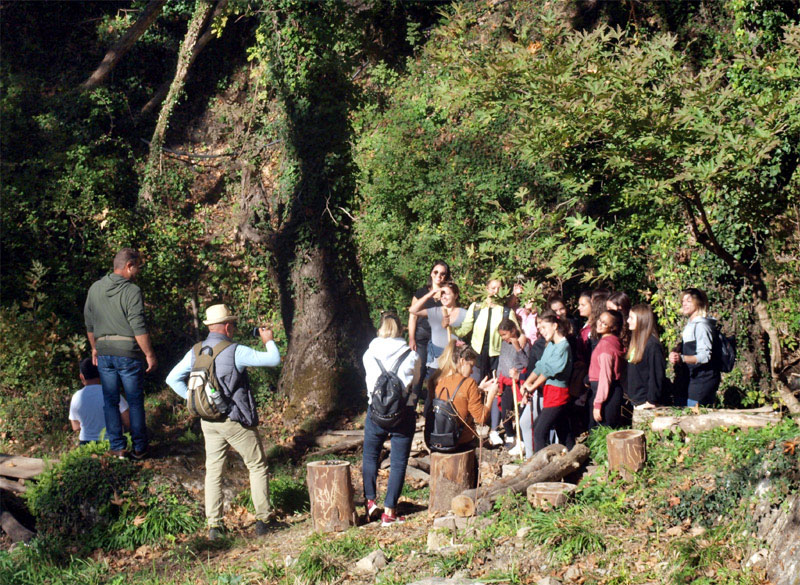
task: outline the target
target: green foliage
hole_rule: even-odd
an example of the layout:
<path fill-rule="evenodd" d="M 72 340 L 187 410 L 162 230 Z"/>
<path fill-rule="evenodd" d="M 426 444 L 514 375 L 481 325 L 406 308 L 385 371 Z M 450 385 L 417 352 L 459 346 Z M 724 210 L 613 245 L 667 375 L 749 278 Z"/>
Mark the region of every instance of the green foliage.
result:
<path fill-rule="evenodd" d="M 36 519 L 39 532 L 50 538 L 61 539 L 67 544 L 86 550 L 98 547 L 106 549 L 135 548 L 143 544 L 172 540 L 177 534 L 194 532 L 202 526 L 203 516 L 199 504 L 179 485 L 153 476 L 128 460 L 121 460 L 108 455 L 108 442 L 87 444 L 65 454 L 59 462 L 45 471 L 25 495 L 29 508 Z"/>
<path fill-rule="evenodd" d="M 364 535 L 355 530 L 351 530 L 336 538 L 314 535 L 305 542 L 303 550 L 292 567 L 292 571 L 299 583 L 309 584 L 334 582 L 349 563 L 362 557 L 372 550 L 374 543 Z"/>
<path fill-rule="evenodd" d="M 577 556 L 604 550 L 606 545 L 604 536 L 598 532 L 596 520 L 591 514 L 587 514 L 587 509 L 579 506 L 572 506 L 562 511 L 533 511 L 531 517 L 531 529 L 527 537 L 535 543 L 547 546 L 553 557 L 562 563 L 569 563 Z"/>
<path fill-rule="evenodd" d="M 39 531 L 44 534 L 78 540 L 97 525 L 107 525 L 109 520 L 98 512 L 122 493 L 139 474 L 138 466 L 127 460 L 121 460 L 108 455 L 108 442 L 87 444 L 65 454 L 58 463 L 48 468 L 39 476 L 37 481 L 25 495 L 30 510 L 36 519 Z"/>
<path fill-rule="evenodd" d="M 297 478 L 287 474 L 279 473 L 272 475 L 269 484 L 269 495 L 271 507 L 275 510 L 287 515 L 308 511 L 310 504 L 308 490 L 304 478 Z M 250 489 L 248 488 L 238 494 L 235 500 L 236 504 L 246 507 L 249 511 L 254 512 Z"/>
<path fill-rule="evenodd" d="M 15 547 L 13 551 L 0 550 L 0 583 L 20 585 L 40 585 L 44 583 L 51 585 L 71 585 L 78 583 L 89 585 L 101 585 L 107 583 L 109 568 L 107 563 L 81 559 L 66 555 L 64 543 L 49 537 L 39 536 L 25 546 Z"/>

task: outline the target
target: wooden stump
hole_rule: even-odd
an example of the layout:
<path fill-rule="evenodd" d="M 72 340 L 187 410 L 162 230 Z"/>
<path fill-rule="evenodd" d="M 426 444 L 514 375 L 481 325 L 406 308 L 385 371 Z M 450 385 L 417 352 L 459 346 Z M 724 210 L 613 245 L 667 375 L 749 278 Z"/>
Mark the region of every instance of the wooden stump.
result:
<path fill-rule="evenodd" d="M 528 501 L 535 507 L 547 509 L 563 506 L 572 496 L 577 486 L 574 484 L 559 482 L 541 482 L 530 485 L 527 489 L 526 493 Z"/>
<path fill-rule="evenodd" d="M 357 517 L 353 500 L 354 496 L 350 472 L 350 463 L 343 461 L 334 460 L 330 461 L 315 461 L 307 464 L 307 481 L 309 492 L 313 530 L 320 532 L 334 532 L 343 531 L 356 524 Z"/>
<path fill-rule="evenodd" d="M 447 513 L 450 509 L 452 499 L 466 489 L 475 487 L 477 476 L 475 449 L 459 453 L 432 453 L 430 460 L 430 482 L 429 513 L 430 517 L 441 513 Z"/>
<path fill-rule="evenodd" d="M 640 430 L 622 430 L 607 434 L 607 443 L 609 470 L 618 471 L 624 479 L 630 480 L 635 473 L 643 469 L 646 459 L 646 446 L 645 433 Z"/>

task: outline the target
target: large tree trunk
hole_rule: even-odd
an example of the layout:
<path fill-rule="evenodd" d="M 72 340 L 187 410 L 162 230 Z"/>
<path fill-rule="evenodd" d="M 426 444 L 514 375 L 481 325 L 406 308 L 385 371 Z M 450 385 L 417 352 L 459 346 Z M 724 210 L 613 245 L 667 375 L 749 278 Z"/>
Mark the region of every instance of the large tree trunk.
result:
<path fill-rule="evenodd" d="M 213 4 L 210 0 L 197 0 L 194 13 L 188 25 L 188 29 L 179 52 L 176 71 L 159 115 L 150 144 L 150 149 L 144 177 L 139 195 L 140 201 L 152 202 L 155 187 L 154 179 L 160 172 L 160 166 L 161 152 L 167 127 L 174 108 L 183 90 L 186 75 L 193 60 L 192 55 L 201 32 L 208 20 Z"/>
<path fill-rule="evenodd" d="M 130 49 L 146 30 L 157 18 L 161 12 L 166 0 L 151 0 L 144 9 L 135 23 L 129 28 L 118 42 L 108 51 L 100 64 L 87 80 L 82 83 L 80 87 L 84 90 L 92 90 L 104 83 L 111 72 L 122 58 Z"/>
<path fill-rule="evenodd" d="M 241 233 L 252 241 L 263 243 L 271 253 L 273 275 L 279 292 L 282 318 L 289 342 L 278 388 L 290 399 L 285 417 L 290 423 L 309 418 L 319 420 L 334 411 L 354 405 L 365 405 L 362 358 L 374 330 L 369 319 L 361 274 L 352 237 L 352 215 L 348 212 L 356 192 L 351 146 L 350 108 L 354 97 L 348 61 L 336 51 L 347 6 L 342 3 L 308 4 L 276 3 L 262 13 L 262 19 L 270 76 L 285 112 L 281 187 L 269 193 L 260 186 L 249 188 L 249 169 L 243 173 L 243 206 L 247 215 Z"/>

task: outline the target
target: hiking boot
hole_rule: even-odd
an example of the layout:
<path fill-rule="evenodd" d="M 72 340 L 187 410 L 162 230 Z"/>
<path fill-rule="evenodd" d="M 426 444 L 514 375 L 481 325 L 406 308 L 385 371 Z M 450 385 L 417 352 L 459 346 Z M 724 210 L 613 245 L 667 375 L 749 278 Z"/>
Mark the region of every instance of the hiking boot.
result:
<path fill-rule="evenodd" d="M 405 517 L 397 515 L 391 515 L 383 513 L 381 517 L 381 526 L 386 527 L 391 526 L 396 524 L 400 524 L 405 522 Z"/>
<path fill-rule="evenodd" d="M 376 518 L 379 508 L 374 500 L 366 500 L 366 512 L 367 521 L 369 522 Z"/>
<path fill-rule="evenodd" d="M 267 534 L 269 530 L 268 524 L 265 521 L 257 520 L 255 524 L 255 534 L 258 536 L 262 536 Z"/>
<path fill-rule="evenodd" d="M 220 539 L 223 535 L 222 528 L 220 527 L 210 527 L 208 534 L 208 539 L 211 541 L 215 541 Z"/>
<path fill-rule="evenodd" d="M 493 430 L 489 433 L 489 441 L 490 445 L 494 446 L 498 446 L 503 444 L 503 440 L 502 440 L 497 431 Z"/>
<path fill-rule="evenodd" d="M 109 450 L 110 455 L 119 459 L 126 459 L 128 455 L 127 451 L 123 449 L 124 450 Z"/>
<path fill-rule="evenodd" d="M 136 460 L 140 461 L 144 459 L 148 456 L 148 451 L 149 450 L 145 449 L 140 451 L 139 450 L 135 450 L 131 453 L 131 457 Z"/>

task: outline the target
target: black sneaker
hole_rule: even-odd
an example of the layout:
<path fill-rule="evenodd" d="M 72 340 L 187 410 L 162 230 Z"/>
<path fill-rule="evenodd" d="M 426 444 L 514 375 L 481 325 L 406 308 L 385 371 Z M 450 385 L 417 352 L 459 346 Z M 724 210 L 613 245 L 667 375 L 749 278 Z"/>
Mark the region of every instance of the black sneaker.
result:
<path fill-rule="evenodd" d="M 215 541 L 220 539 L 223 535 L 222 529 L 219 527 L 212 527 L 209 529 L 208 538 L 211 541 Z"/>
<path fill-rule="evenodd" d="M 276 519 L 276 515 L 274 512 L 270 512 L 266 520 L 265 521 L 257 520 L 255 524 L 255 535 L 260 536 L 266 535 L 269 531 L 270 526 L 274 523 Z"/>

